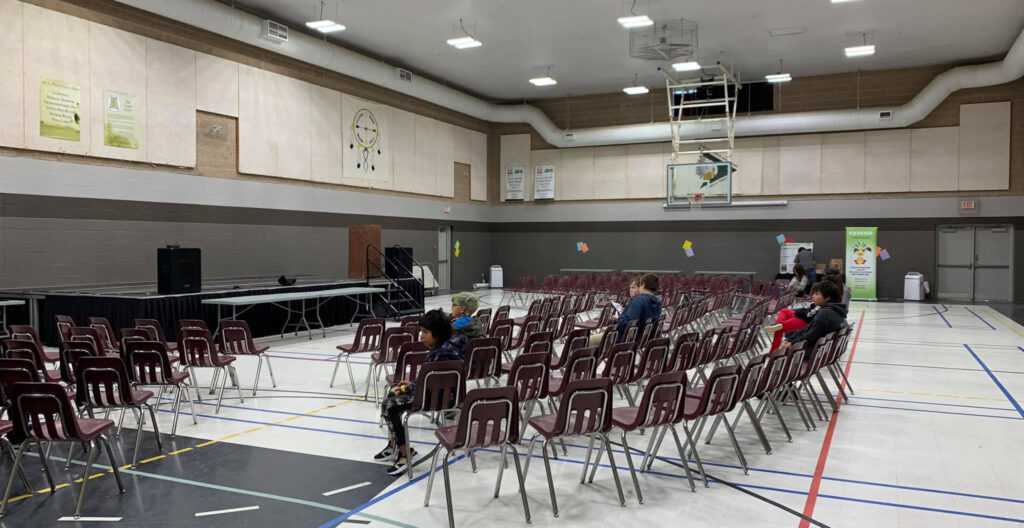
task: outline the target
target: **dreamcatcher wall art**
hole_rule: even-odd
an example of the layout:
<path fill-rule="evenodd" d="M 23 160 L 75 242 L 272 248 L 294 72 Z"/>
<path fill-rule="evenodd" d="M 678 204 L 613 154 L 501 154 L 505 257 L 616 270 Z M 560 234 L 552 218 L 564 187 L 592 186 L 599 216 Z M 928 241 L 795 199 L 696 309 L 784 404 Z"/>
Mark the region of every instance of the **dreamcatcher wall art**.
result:
<path fill-rule="evenodd" d="M 343 158 L 344 167 L 342 175 L 345 184 L 378 188 L 392 188 L 392 171 L 391 166 L 393 153 L 389 151 L 389 143 L 390 107 L 382 105 L 343 94 L 342 103 L 342 117 L 344 129 Z"/>

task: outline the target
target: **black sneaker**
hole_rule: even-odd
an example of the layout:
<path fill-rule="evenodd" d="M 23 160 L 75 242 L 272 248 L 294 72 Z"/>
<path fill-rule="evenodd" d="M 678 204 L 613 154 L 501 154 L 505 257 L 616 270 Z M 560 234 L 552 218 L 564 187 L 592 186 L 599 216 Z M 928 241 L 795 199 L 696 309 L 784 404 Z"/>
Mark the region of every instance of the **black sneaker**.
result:
<path fill-rule="evenodd" d="M 381 460 L 390 458 L 395 454 L 395 447 L 389 444 L 382 450 L 374 456 L 374 460 Z"/>
<path fill-rule="evenodd" d="M 418 453 L 414 450 L 410 450 L 410 454 L 408 458 L 399 454 L 398 458 L 394 464 L 387 469 L 387 475 L 396 476 L 404 474 L 407 469 L 410 458 L 414 466 L 418 461 Z"/>

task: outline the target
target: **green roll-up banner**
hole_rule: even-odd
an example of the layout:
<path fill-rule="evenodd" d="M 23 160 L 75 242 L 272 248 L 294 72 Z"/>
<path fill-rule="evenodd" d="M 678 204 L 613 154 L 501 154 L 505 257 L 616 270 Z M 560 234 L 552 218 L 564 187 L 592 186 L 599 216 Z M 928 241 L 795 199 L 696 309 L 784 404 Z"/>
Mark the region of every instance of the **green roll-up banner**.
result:
<path fill-rule="evenodd" d="M 846 285 L 852 289 L 852 299 L 869 300 L 876 300 L 876 265 L 877 227 L 846 227 Z"/>

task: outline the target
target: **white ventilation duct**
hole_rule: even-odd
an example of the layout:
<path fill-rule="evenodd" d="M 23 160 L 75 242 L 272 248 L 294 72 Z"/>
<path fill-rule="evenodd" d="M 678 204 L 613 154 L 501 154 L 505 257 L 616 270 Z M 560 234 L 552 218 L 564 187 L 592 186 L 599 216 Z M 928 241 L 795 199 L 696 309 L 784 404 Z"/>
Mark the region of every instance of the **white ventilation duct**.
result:
<path fill-rule="evenodd" d="M 566 141 L 564 131 L 556 127 L 544 113 L 531 105 L 499 105 L 487 102 L 420 77 L 408 82 L 397 80 L 392 67 L 357 53 L 298 32 L 291 32 L 289 42 L 273 43 L 261 39 L 262 19 L 211 0 L 117 0 L 122 3 L 168 18 L 308 63 L 341 73 L 487 121 L 503 123 L 528 123 L 549 143 L 557 147 L 578 147 L 667 141 L 672 138 L 668 122 L 582 129 L 574 130 L 572 141 Z M 735 133 L 739 136 L 755 136 L 906 127 L 924 118 L 952 93 L 958 90 L 1003 84 L 1024 76 L 1024 33 L 1022 31 L 1002 61 L 980 65 L 956 67 L 939 75 L 909 102 L 899 107 L 775 114 L 737 118 Z M 680 133 L 685 139 L 719 135 L 710 130 L 710 123 L 702 124 L 691 122 Z M 879 120 L 879 112 L 892 111 L 892 119 Z"/>

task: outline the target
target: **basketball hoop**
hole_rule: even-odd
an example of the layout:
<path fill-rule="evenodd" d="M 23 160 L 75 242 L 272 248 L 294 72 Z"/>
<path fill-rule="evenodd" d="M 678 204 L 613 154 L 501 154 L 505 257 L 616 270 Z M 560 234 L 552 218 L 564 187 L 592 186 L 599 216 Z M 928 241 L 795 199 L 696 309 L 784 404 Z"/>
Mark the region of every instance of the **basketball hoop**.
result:
<path fill-rule="evenodd" d="M 704 193 L 687 193 L 687 199 L 689 206 L 691 210 L 700 210 L 703 201 Z"/>

